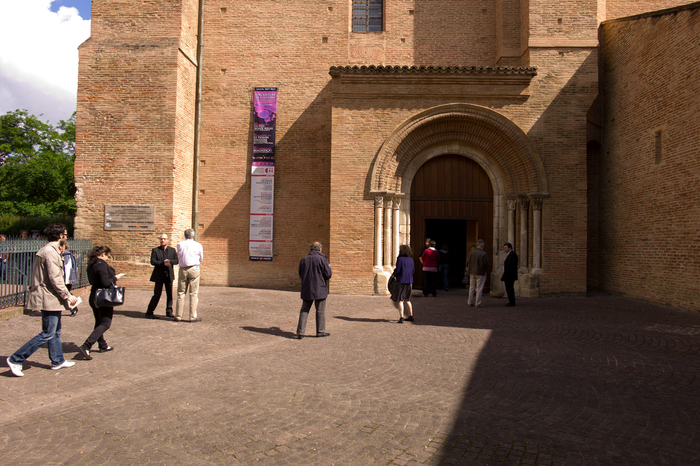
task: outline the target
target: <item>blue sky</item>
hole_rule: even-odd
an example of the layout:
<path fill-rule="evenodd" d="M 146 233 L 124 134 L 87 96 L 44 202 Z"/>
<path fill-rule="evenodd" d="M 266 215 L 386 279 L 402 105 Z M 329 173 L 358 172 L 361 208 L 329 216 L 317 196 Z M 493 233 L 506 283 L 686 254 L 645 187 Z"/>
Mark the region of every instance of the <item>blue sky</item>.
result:
<path fill-rule="evenodd" d="M 50 7 L 50 11 L 57 12 L 61 6 L 69 7 L 73 7 L 77 9 L 81 17 L 85 20 L 91 19 L 91 8 L 92 0 L 54 0 Z"/>
<path fill-rule="evenodd" d="M 18 109 L 25 109 L 37 116 L 42 115 L 40 119 L 55 124 L 62 119 L 68 119 L 75 110 L 77 101 L 78 46 L 90 37 L 91 0 L 0 0 L 0 115 Z"/>

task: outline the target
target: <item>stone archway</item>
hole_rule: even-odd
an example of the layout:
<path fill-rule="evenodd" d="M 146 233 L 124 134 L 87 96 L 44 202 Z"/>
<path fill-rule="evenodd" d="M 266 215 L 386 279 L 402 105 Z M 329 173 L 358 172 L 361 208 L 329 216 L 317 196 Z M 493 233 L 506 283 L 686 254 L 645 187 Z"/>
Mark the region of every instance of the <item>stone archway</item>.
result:
<path fill-rule="evenodd" d="M 427 160 L 444 154 L 457 154 L 473 159 L 486 171 L 492 184 L 494 196 L 494 242 L 518 244 L 524 254 L 521 260 L 521 273 L 531 275 L 541 272 L 541 201 L 548 196 L 548 184 L 545 170 L 538 152 L 526 134 L 512 121 L 491 109 L 469 104 L 449 104 L 428 109 L 408 119 L 389 136 L 378 152 L 372 167 L 370 188 L 375 200 L 375 246 L 374 257 L 375 293 L 385 293 L 385 283 L 393 267 L 399 244 L 410 242 L 410 203 L 411 183 L 416 172 Z M 538 295 L 538 281 L 537 277 L 520 283 L 525 295 Z M 530 236 L 528 225 L 530 219 L 529 210 L 531 201 L 533 206 L 532 225 L 532 268 L 529 264 Z M 516 210 L 520 215 L 520 231 L 516 242 Z M 497 286 L 491 293 L 501 293 Z"/>

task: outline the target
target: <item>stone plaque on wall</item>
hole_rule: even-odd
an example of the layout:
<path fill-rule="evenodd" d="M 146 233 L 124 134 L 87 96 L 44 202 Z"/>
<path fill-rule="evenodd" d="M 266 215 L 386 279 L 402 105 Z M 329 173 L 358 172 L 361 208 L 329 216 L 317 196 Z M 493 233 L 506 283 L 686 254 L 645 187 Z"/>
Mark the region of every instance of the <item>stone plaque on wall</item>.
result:
<path fill-rule="evenodd" d="M 155 205 L 105 205 L 105 211 L 104 230 L 141 231 L 155 231 Z"/>

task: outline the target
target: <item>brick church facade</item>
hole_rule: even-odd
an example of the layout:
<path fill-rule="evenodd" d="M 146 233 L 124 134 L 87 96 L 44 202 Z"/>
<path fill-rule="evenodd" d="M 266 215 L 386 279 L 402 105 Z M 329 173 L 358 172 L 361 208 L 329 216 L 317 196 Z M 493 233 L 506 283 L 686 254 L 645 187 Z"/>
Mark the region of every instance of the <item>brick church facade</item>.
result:
<path fill-rule="evenodd" d="M 478 0 L 310 0 L 200 0 L 156 1 L 94 0 L 92 10 L 92 35 L 80 48 L 75 177 L 78 190 L 77 234 L 113 248 L 116 269 L 127 273 L 127 285 L 148 287 L 150 251 L 162 231 L 178 241 L 186 227 L 193 226 L 206 251 L 201 280 L 204 285 L 293 289 L 298 286 L 297 266 L 312 241 L 322 241 L 334 271 L 332 293 L 383 294 L 400 244 L 411 244 L 416 258 L 426 235 L 450 246 L 454 282 L 460 282 L 468 247 L 482 237 L 494 264 L 489 284 L 492 295 L 501 295 L 502 243 L 512 242 L 521 260 L 517 293 L 522 296 L 579 295 L 597 289 L 700 311 L 695 274 L 700 258 L 697 229 L 700 219 L 699 90 L 700 4 L 677 0 Z M 253 148 L 253 90 L 257 87 L 277 87 L 273 254 L 272 261 L 250 261 L 251 164 Z M 105 205 L 155 205 L 155 231 L 115 231 L 105 229 Z"/>

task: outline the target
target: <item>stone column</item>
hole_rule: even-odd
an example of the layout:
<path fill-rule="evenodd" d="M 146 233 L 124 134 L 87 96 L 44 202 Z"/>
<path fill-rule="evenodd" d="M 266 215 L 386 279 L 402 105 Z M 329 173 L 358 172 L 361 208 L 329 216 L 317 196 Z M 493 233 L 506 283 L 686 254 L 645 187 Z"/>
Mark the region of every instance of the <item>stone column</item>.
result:
<path fill-rule="evenodd" d="M 392 248 L 392 222 L 393 200 L 391 197 L 386 197 L 385 200 L 386 204 L 384 210 L 384 243 L 383 252 L 384 256 L 383 261 L 384 269 L 391 271 L 391 266 L 392 258 L 391 260 Z"/>
<path fill-rule="evenodd" d="M 528 268 L 528 229 L 529 207 L 529 199 L 523 196 L 519 198 L 521 218 L 520 233 L 520 246 L 519 263 L 521 268 Z"/>
<path fill-rule="evenodd" d="M 391 261 L 392 266 L 396 267 L 396 258 L 398 257 L 400 241 L 400 214 L 401 198 L 394 198 L 393 203 L 393 239 L 392 243 L 393 247 Z"/>
<path fill-rule="evenodd" d="M 375 239 L 374 262 L 374 269 L 382 269 L 382 230 L 381 226 L 382 224 L 383 208 L 384 198 L 381 196 L 375 196 L 375 216 L 374 227 Z"/>
<path fill-rule="evenodd" d="M 514 199 L 506 199 L 508 212 L 507 225 L 508 231 L 507 242 L 515 247 L 515 233 L 516 219 L 515 217 L 517 201 Z M 501 249 L 503 245 L 499 245 Z"/>
<path fill-rule="evenodd" d="M 533 222 L 533 273 L 541 273 L 541 263 L 542 255 L 541 251 L 542 239 L 542 227 L 541 220 L 542 222 L 541 214 L 543 199 L 541 198 L 532 198 Z"/>

